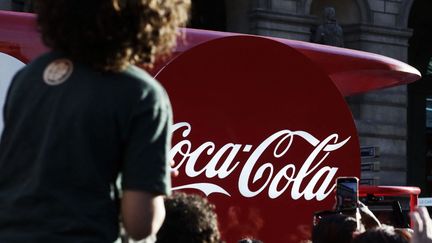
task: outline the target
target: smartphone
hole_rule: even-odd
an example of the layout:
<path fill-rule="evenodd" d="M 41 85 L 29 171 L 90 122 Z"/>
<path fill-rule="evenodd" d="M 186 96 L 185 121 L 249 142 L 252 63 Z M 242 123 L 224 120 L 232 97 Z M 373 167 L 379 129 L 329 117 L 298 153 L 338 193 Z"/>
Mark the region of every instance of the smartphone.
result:
<path fill-rule="evenodd" d="M 336 180 L 336 197 L 337 201 L 336 208 L 337 210 L 342 211 L 356 210 L 356 209 L 358 205 L 358 189 L 359 179 L 356 177 L 338 177 Z"/>

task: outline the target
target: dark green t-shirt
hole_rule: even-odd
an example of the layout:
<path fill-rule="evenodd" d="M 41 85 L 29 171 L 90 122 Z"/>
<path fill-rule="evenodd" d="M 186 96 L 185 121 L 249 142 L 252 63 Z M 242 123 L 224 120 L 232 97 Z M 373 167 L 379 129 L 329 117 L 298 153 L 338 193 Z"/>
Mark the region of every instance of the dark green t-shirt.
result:
<path fill-rule="evenodd" d="M 166 93 L 162 87 L 144 71 L 132 65 L 126 71 L 119 73 L 100 72 L 66 59 L 58 53 L 49 53 L 38 58 L 23 69 L 15 76 L 9 91 L 4 110 L 5 127 L 0 144 L 0 242 L 53 242 L 106 243 L 115 241 L 118 234 L 118 206 L 113 196 L 113 186 L 120 172 L 122 176 L 122 190 L 140 190 L 157 194 L 168 194 L 170 189 L 169 166 L 167 162 L 167 156 L 170 145 L 170 127 L 172 123 L 171 107 Z"/>

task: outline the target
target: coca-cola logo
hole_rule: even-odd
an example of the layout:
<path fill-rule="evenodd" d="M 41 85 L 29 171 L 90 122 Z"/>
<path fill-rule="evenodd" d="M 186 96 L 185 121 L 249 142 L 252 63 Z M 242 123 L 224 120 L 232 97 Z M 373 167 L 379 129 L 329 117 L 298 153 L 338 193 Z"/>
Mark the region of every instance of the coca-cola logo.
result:
<path fill-rule="evenodd" d="M 321 141 L 306 131 L 292 131 L 287 129 L 279 131 L 271 135 L 254 148 L 253 145 L 228 143 L 218 149 L 214 142 L 208 141 L 195 147 L 188 137 L 192 130 L 191 125 L 186 122 L 176 123 L 173 130 L 182 134 L 183 139 L 170 149 L 169 158 L 175 162 L 173 169 L 184 172 L 189 177 L 198 177 L 202 175 L 210 179 L 216 177 L 223 179 L 229 176 L 236 170 L 241 170 L 238 180 L 238 190 L 241 195 L 248 198 L 254 197 L 265 191 L 270 199 L 275 199 L 282 195 L 290 186 L 292 199 L 296 200 L 302 197 L 306 200 L 316 199 L 320 201 L 326 198 L 334 188 L 334 178 L 339 168 L 330 166 L 325 163 L 329 154 L 343 147 L 351 138 L 340 139 L 338 134 L 331 134 Z M 290 158 L 284 157 L 298 139 L 306 140 L 311 148 L 309 156 L 302 161 L 294 163 L 288 163 L 277 172 L 274 168 L 274 160 L 262 164 L 256 169 L 257 163 L 264 152 L 268 149 L 271 144 L 276 144 L 272 152 L 275 160 L 281 160 L 290 161 Z M 214 193 L 219 193 L 231 196 L 230 192 L 215 183 L 197 182 L 196 183 L 176 186 L 172 190 L 185 189 L 194 189 L 199 190 L 207 195 Z M 251 190 L 248 183 L 253 183 L 262 178 L 265 171 L 268 171 L 268 175 L 261 187 L 257 190 Z M 209 159 L 204 167 L 196 168 L 196 163 L 202 154 L 206 154 Z M 246 161 L 237 161 L 236 156 L 241 151 L 251 154 Z M 302 191 L 300 188 L 306 177 L 310 178 L 306 186 Z M 321 184 L 316 183 L 324 178 Z M 323 157 L 317 156 L 324 152 Z M 295 166 L 301 164 L 300 169 Z M 282 183 L 282 189 L 278 189 Z M 179 159 L 175 160 L 176 155 Z M 251 173 L 255 170 L 255 174 Z"/>
<path fill-rule="evenodd" d="M 249 235 L 267 242 L 299 242 L 306 239 L 302 232 L 311 232 L 303 229 L 312 225 L 312 216 L 314 211 L 330 209 L 334 203 L 333 193 L 335 178 L 339 176 L 359 176 L 360 162 L 358 137 L 350 111 L 342 96 L 328 76 L 303 55 L 286 45 L 267 39 L 245 36 L 236 36 L 214 40 L 188 50 L 169 63 L 156 77 L 165 87 L 170 97 L 174 111 L 173 146 L 168 156 L 174 161 L 173 169 L 178 170 L 180 174 L 172 180 L 174 189 L 205 195 L 215 204 L 224 238 L 227 242 L 235 242 L 242 237 Z"/>

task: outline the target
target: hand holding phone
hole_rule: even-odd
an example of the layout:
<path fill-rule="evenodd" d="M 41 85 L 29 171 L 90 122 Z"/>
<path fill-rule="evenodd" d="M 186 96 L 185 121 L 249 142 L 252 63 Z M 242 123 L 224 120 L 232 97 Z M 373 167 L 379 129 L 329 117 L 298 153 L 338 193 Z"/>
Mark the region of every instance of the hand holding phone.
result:
<path fill-rule="evenodd" d="M 340 211 L 350 211 L 350 210 L 354 211 L 357 209 L 358 205 L 358 178 L 354 177 L 338 177 L 336 180 L 336 198 L 337 200 L 336 209 Z"/>

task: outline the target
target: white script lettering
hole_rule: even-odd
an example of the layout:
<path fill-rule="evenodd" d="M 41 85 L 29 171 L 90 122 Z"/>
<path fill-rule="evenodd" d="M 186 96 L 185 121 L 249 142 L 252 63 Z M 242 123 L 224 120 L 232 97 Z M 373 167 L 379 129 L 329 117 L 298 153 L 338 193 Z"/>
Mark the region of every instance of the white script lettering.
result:
<path fill-rule="evenodd" d="M 179 131 L 183 139 L 172 147 L 169 153 L 169 158 L 175 161 L 174 169 L 180 171 L 183 166 L 186 176 L 193 178 L 202 175 L 209 179 L 214 178 L 224 179 L 231 175 L 236 169 L 240 170 L 238 181 L 238 190 L 241 195 L 248 198 L 254 197 L 266 190 L 269 198 L 274 199 L 279 197 L 291 186 L 290 196 L 294 201 L 303 198 L 309 200 L 315 199 L 319 201 L 323 200 L 330 194 L 334 187 L 333 182 L 338 168 L 323 165 L 331 153 L 341 148 L 349 141 L 351 137 L 339 142 L 339 134 L 332 134 L 321 141 L 305 131 L 293 131 L 285 129 L 275 133 L 266 139 L 254 149 L 251 145 L 247 145 L 228 143 L 217 150 L 215 143 L 210 141 L 205 142 L 196 148 L 192 148 L 192 142 L 187 139 L 193 129 L 189 123 L 182 122 L 174 125 L 173 133 Z M 273 144 L 274 148 L 272 152 L 273 158 L 281 160 L 290 150 L 295 140 L 300 138 L 311 145 L 311 153 L 304 159 L 300 169 L 296 168 L 296 163 L 292 162 L 288 163 L 277 172 L 274 166 L 274 161 L 259 161 Z M 178 186 L 172 189 L 197 189 L 208 195 L 216 192 L 230 196 L 229 192 L 219 185 L 212 183 L 197 182 L 192 184 Z M 242 168 L 240 161 L 236 161 L 236 156 L 241 152 L 251 152 Z M 211 156 L 201 169 L 197 161 L 203 163 L 204 157 Z"/>

